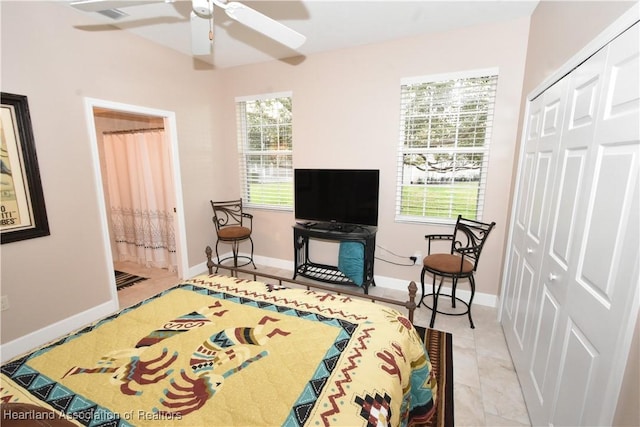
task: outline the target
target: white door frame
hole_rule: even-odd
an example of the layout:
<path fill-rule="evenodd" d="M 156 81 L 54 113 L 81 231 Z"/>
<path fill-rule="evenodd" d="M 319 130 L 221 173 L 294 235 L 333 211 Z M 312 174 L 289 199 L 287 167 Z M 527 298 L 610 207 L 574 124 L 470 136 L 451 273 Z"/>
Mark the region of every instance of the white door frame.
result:
<path fill-rule="evenodd" d="M 112 271 L 113 258 L 109 232 L 107 213 L 101 170 L 94 114 L 94 108 L 101 108 L 130 113 L 160 117 L 164 118 L 166 135 L 168 136 L 171 164 L 171 171 L 175 197 L 176 218 L 175 231 L 177 267 L 178 278 L 183 279 L 189 271 L 187 260 L 186 233 L 179 157 L 176 118 L 174 112 L 92 98 L 85 98 L 85 112 L 89 129 L 90 138 L 97 199 L 99 207 L 104 247 L 106 252 L 105 261 L 108 270 Z M 112 297 L 117 300 L 117 293 L 114 285 Z"/>

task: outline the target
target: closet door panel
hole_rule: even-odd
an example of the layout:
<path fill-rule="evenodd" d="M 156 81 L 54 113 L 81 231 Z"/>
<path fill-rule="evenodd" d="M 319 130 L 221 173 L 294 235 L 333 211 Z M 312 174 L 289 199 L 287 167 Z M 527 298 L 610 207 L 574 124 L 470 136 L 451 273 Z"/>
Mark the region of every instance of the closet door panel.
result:
<path fill-rule="evenodd" d="M 510 259 L 508 277 L 513 279 L 509 284 L 507 295 L 513 295 L 513 300 L 507 299 L 503 309 L 503 325 L 507 342 L 525 394 L 533 395 L 537 393 L 535 384 L 530 375 L 530 368 L 536 328 L 543 313 L 553 318 L 554 314 L 549 314 L 549 306 L 542 308 L 541 300 L 542 290 L 541 271 L 549 217 L 551 194 L 554 187 L 552 183 L 555 171 L 562 133 L 563 118 L 566 110 L 567 81 L 561 80 L 546 91 L 531 103 L 528 124 L 537 128 L 527 130 L 527 140 L 524 148 L 521 173 L 526 173 L 521 178 L 512 234 L 512 254 L 518 254 Z"/>
<path fill-rule="evenodd" d="M 566 307 L 567 315 L 589 338 L 593 347 L 600 353 L 598 367 L 594 374 L 599 384 L 588 389 L 588 407 L 585 423 L 596 424 L 602 422 L 596 415 L 603 410 L 601 385 L 610 383 L 610 367 L 615 366 L 620 336 L 618 331 L 632 329 L 633 319 L 628 319 L 632 300 L 637 297 L 638 287 L 639 232 L 638 177 L 640 173 L 637 146 L 624 145 L 601 149 L 597 161 L 593 196 L 585 210 L 585 239 L 577 254 L 577 269 L 575 277 L 569 284 Z"/>
<path fill-rule="evenodd" d="M 577 283 L 597 300 L 601 303 L 607 304 L 610 299 L 615 284 L 611 280 L 616 266 L 615 261 L 620 257 L 619 246 L 624 230 L 620 214 L 628 210 L 625 206 L 625 200 L 631 196 L 629 185 L 632 178 L 629 173 L 635 170 L 635 164 L 634 153 L 619 147 L 603 149 L 600 153 L 596 167 L 599 175 L 586 224 L 585 243 L 579 259 L 580 264 L 578 274 Z"/>
<path fill-rule="evenodd" d="M 516 279 L 519 274 L 519 269 L 521 256 L 519 251 L 516 246 L 512 245 L 509 259 L 508 274 L 507 282 L 511 285 L 505 291 L 504 312 L 503 314 L 511 319 L 513 319 L 516 300 L 515 295 L 516 285 L 515 287 Z"/>
<path fill-rule="evenodd" d="M 546 396 L 552 396 L 555 403 L 550 419 L 558 425 L 606 425 L 611 423 L 622 370 L 618 369 L 619 350 L 626 354 L 628 349 L 621 349 L 621 336 L 633 327 L 635 320 L 630 318 L 631 307 L 638 294 L 639 279 L 638 270 L 640 239 L 639 194 L 637 147 L 624 146 L 599 151 L 592 196 L 578 209 L 586 214 L 578 218 L 578 222 L 584 224 L 584 238 L 576 247 L 575 255 L 570 258 L 570 275 L 560 325 L 567 325 L 567 335 L 554 338 L 551 350 L 550 371 L 559 373 L 555 387 L 552 380 L 542 393 Z"/>
<path fill-rule="evenodd" d="M 550 371 L 558 372 L 556 384 L 546 382 L 543 393 L 554 398 L 555 404 L 549 419 L 554 423 L 568 425 L 605 425 L 611 423 L 623 372 L 616 368 L 616 360 L 624 360 L 629 350 L 622 347 L 621 337 L 633 330 L 636 317 L 631 316 L 633 301 L 638 298 L 640 250 L 639 184 L 640 174 L 640 97 L 637 75 L 625 70 L 638 70 L 638 24 L 576 70 L 576 88 L 590 87 L 592 82 L 600 81 L 601 90 L 593 90 L 595 105 L 601 106 L 586 114 L 586 109 L 575 109 L 578 113 L 568 116 L 588 118 L 570 121 L 562 143 L 580 158 L 580 171 L 574 208 L 570 209 L 573 229 L 568 236 L 567 263 L 559 262 L 555 242 L 559 237 L 554 228 L 549 255 L 545 259 L 543 275 L 555 276 L 556 280 L 547 284 L 562 306 L 559 327 L 568 334 L 555 336 L 551 346 Z M 560 182 L 565 182 L 570 178 L 559 173 Z M 556 215 L 552 223 L 560 223 L 562 215 Z M 574 90 L 574 97 L 587 92 Z M 559 197 L 556 206 L 563 206 Z"/>
<path fill-rule="evenodd" d="M 543 231 L 546 239 L 538 272 L 538 285 L 542 290 L 538 296 L 540 309 L 533 330 L 534 339 L 531 360 L 527 368 L 527 381 L 532 384 L 528 391 L 527 405 L 533 423 L 547 423 L 556 397 L 560 364 L 566 354 L 568 318 L 563 311 L 567 292 L 567 280 L 578 206 L 582 193 L 584 173 L 597 115 L 597 108 L 600 92 L 602 72 L 606 55 L 603 53 L 592 58 L 562 80 L 567 87 L 566 95 L 567 99 L 560 140 L 556 149 L 558 164 L 545 198 L 551 202 L 549 219 Z"/>
<path fill-rule="evenodd" d="M 558 322 L 560 314 L 560 305 L 550 292 L 545 288 L 542 294 L 542 300 L 538 324 L 536 328 L 536 337 L 534 347 L 532 353 L 532 364 L 529 373 L 531 381 L 535 390 L 535 401 L 530 403 L 531 410 L 535 410 L 536 414 L 540 414 L 545 404 L 545 395 L 544 390 L 550 379 L 555 373 L 549 370 L 550 352 L 552 342 L 557 334 Z"/>
<path fill-rule="evenodd" d="M 577 207 L 585 197 L 585 169 L 589 161 L 589 156 L 593 156 L 593 140 L 602 91 L 603 74 L 607 55 L 606 48 L 593 56 L 564 79 L 568 81 L 568 106 L 561 144 L 559 166 L 554 181 L 553 203 L 549 229 L 549 245 L 546 249 L 543 271 L 547 278 L 550 274 L 553 278 L 551 290 L 562 303 L 566 292 L 567 275 L 570 255 L 572 251 L 575 238 L 576 224 L 578 214 Z"/>
<path fill-rule="evenodd" d="M 606 51 L 601 51 L 564 78 L 568 87 L 567 94 L 567 107 L 558 154 L 559 161 L 553 184 L 551 213 L 546 231 L 547 237 L 542 264 L 539 273 L 540 285 L 543 289 L 541 304 L 547 313 L 541 316 L 536 328 L 533 354 L 529 373 L 536 388 L 535 398 L 527 402 L 533 423 L 547 423 L 551 416 L 561 378 L 558 374 L 566 361 L 571 328 L 569 319 L 565 311 L 571 266 L 571 255 L 575 248 L 575 239 L 582 234 L 577 224 L 580 202 L 587 197 L 584 191 L 585 170 L 589 159 L 597 117 L 602 85 L 602 75 L 606 58 Z M 575 342 L 571 348 L 571 355 L 580 353 Z M 577 408 L 575 402 L 567 402 L 568 407 Z M 574 378 L 571 372 L 564 378 Z"/>
<path fill-rule="evenodd" d="M 621 35 L 611 43 L 610 51 L 609 68 L 606 77 L 608 87 L 605 100 L 605 107 L 599 127 L 599 137 L 604 142 L 608 141 L 612 142 L 623 140 L 630 142 L 637 139 L 639 130 L 638 121 L 639 110 L 638 110 L 640 91 L 640 66 L 638 48 L 640 36 L 639 24 L 637 22 L 632 28 Z"/>
<path fill-rule="evenodd" d="M 549 192 L 553 189 L 548 185 L 551 178 L 551 166 L 553 153 L 550 149 L 547 151 L 538 153 L 536 160 L 536 165 L 534 171 L 534 186 L 531 205 L 529 215 L 529 221 L 527 229 L 527 236 L 531 245 L 536 246 L 540 245 L 544 236 L 542 234 L 542 227 L 544 220 L 544 213 L 545 204 L 549 198 Z"/>
<path fill-rule="evenodd" d="M 532 187 L 528 196 L 529 202 L 521 251 L 522 256 L 521 279 L 520 284 L 522 288 L 518 295 L 518 302 L 515 317 L 514 329 L 519 341 L 527 348 L 531 349 L 533 338 L 532 332 L 539 313 L 539 298 L 541 294 L 540 279 L 540 269 L 543 258 L 547 224 L 550 206 L 549 202 L 551 193 L 553 189 L 552 181 L 554 174 L 558 151 L 562 135 L 562 126 L 565 109 L 567 85 L 566 81 L 560 81 L 547 90 L 542 97 L 542 107 L 540 113 L 541 122 L 532 171 L 531 180 Z M 526 359 L 530 362 L 531 352 L 527 351 Z"/>
<path fill-rule="evenodd" d="M 527 220 L 529 196 L 531 185 L 531 175 L 536 156 L 534 152 L 527 152 L 525 155 L 521 186 L 520 187 L 520 195 L 517 207 L 516 225 L 518 228 L 519 233 L 523 235 L 526 228 Z"/>
<path fill-rule="evenodd" d="M 571 236 L 573 236 L 575 230 L 574 226 L 577 212 L 576 211 L 577 202 L 582 189 L 581 184 L 583 177 L 587 151 L 585 148 L 580 150 L 567 150 L 563 153 L 564 157 L 561 161 L 560 170 L 561 182 L 557 186 L 558 190 L 557 206 L 554 214 L 553 229 L 551 236 L 551 247 L 549 255 L 562 271 L 567 271 L 571 245 Z"/>
<path fill-rule="evenodd" d="M 516 366 L 526 362 L 529 358 L 529 352 L 525 351 L 524 334 L 524 326 L 526 318 L 526 311 L 533 279 L 532 269 L 528 265 L 526 259 L 526 237 L 529 226 L 530 203 L 534 177 L 533 172 L 537 162 L 537 153 L 542 123 L 542 113 L 545 99 L 541 96 L 530 103 L 527 124 L 527 135 L 524 145 L 520 167 L 517 199 L 515 203 L 515 208 L 510 260 L 508 267 L 508 286 L 506 290 L 506 298 L 503 307 L 503 327 L 506 339 L 510 344 L 512 357 Z"/>
<path fill-rule="evenodd" d="M 558 284 L 559 278 L 550 273 L 540 278 L 543 290 L 541 295 L 540 312 L 535 330 L 531 364 L 529 374 L 535 390 L 535 403 L 529 402 L 530 413 L 539 414 L 539 418 L 545 418 L 549 413 L 543 409 L 546 402 L 552 402 L 555 396 L 553 387 L 557 380 L 557 371 L 549 370 L 549 365 L 553 348 L 552 344 L 559 335 L 558 329 L 562 327 L 562 317 L 561 309 L 566 297 L 566 285 Z M 569 263 L 570 237 L 573 233 L 573 225 L 576 215 L 576 202 L 579 192 L 579 186 L 580 180 L 583 175 L 585 150 L 576 152 L 565 151 L 566 156 L 559 168 L 559 175 L 563 177 L 559 187 L 558 205 L 554 217 L 554 228 L 557 232 L 553 233 L 550 245 L 551 249 L 548 255 L 554 259 L 546 261 L 557 264 L 556 271 L 567 272 Z"/>
<path fill-rule="evenodd" d="M 541 96 L 529 104 L 526 139 L 524 144 L 519 174 L 518 193 L 515 208 L 510 261 L 509 262 L 507 296 L 503 308 L 504 316 L 503 322 L 506 340 L 510 343 L 512 357 L 517 364 L 524 363 L 529 357 L 529 353 L 524 351 L 523 332 L 523 327 L 518 328 L 518 318 L 523 325 L 526 318 L 524 313 L 529 296 L 533 278 L 531 272 L 531 268 L 525 265 L 525 239 L 529 225 L 529 219 L 531 194 L 533 187 L 533 172 L 537 162 L 537 153 L 542 123 L 542 113 L 545 99 Z"/>
<path fill-rule="evenodd" d="M 580 204 L 576 221 L 582 231 L 580 240 L 577 236 L 571 264 L 576 266 L 576 270 L 570 281 L 567 308 L 569 314 L 580 327 L 586 331 L 599 348 L 614 343 L 609 327 L 622 321 L 629 298 L 638 287 L 637 268 L 640 257 L 640 247 L 638 243 L 638 199 L 640 172 L 640 88 L 638 84 L 639 54 L 640 24 L 620 36 L 610 44 L 604 78 L 603 98 L 605 102 L 595 129 L 592 151 L 587 168 L 592 171 L 585 186 L 585 193 L 590 194 Z"/>
<path fill-rule="evenodd" d="M 588 390 L 594 386 L 594 372 L 597 367 L 599 353 L 580 329 L 570 322 L 567 326 L 566 333 L 563 339 L 564 343 L 560 368 L 558 372 L 560 386 L 557 391 L 557 397 L 550 404 L 553 408 L 553 413 L 550 424 L 560 426 L 571 426 L 584 425 L 584 418 L 580 415 L 586 412 Z"/>
<path fill-rule="evenodd" d="M 517 305 L 517 309 L 514 320 L 513 330 L 518 343 L 518 347 L 523 351 L 526 346 L 526 329 L 527 323 L 530 319 L 531 312 L 534 310 L 533 297 L 535 287 L 536 269 L 529 264 L 525 258 L 521 268 L 521 274 L 518 281 Z"/>
<path fill-rule="evenodd" d="M 554 182 L 556 189 L 553 196 L 554 202 L 552 210 L 550 243 L 546 261 L 554 263 L 554 267 L 544 266 L 556 277 L 567 272 L 569 255 L 572 248 L 571 243 L 574 232 L 579 198 L 584 196 L 584 172 L 592 143 L 602 90 L 602 76 L 607 55 L 605 49 L 597 53 L 566 77 L 569 83 L 568 97 L 569 103 L 561 145 L 559 166 Z"/>

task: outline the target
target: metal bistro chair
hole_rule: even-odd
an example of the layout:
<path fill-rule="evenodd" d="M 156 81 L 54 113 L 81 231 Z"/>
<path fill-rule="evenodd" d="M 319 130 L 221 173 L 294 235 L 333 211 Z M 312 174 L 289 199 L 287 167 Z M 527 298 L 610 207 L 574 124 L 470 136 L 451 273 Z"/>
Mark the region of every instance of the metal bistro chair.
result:
<path fill-rule="evenodd" d="M 225 201 L 217 202 L 211 201 L 214 214 L 212 220 L 215 225 L 217 237 L 216 248 L 216 254 L 219 264 L 229 259 L 233 259 L 234 267 L 240 267 L 252 264 L 256 268 L 253 258 L 254 245 L 251 237 L 253 215 L 243 212 L 242 199 L 237 200 Z M 232 246 L 232 256 L 220 259 L 218 248 L 220 242 L 230 243 Z M 251 252 L 250 256 L 238 255 L 239 244 L 247 239 L 251 244 Z M 238 259 L 243 259 L 247 261 L 244 264 L 238 265 Z"/>
<path fill-rule="evenodd" d="M 428 241 L 428 254 L 423 260 L 423 267 L 421 275 L 422 295 L 418 306 L 424 303 L 432 312 L 430 324 L 433 329 L 436 313 L 448 315 L 468 315 L 471 328 L 475 328 L 471 315 L 471 307 L 475 292 L 475 283 L 474 276 L 482 249 L 491 230 L 495 225 L 495 221 L 489 224 L 463 218 L 459 215 L 456 222 L 453 234 L 438 235 L 434 234 L 424 236 Z M 451 313 L 438 310 L 438 300 L 441 295 L 451 297 L 452 307 L 456 308 L 456 300 L 465 305 L 467 311 Z M 468 303 L 455 296 L 458 279 L 468 279 L 470 283 L 471 295 Z M 435 240 L 451 240 L 452 242 L 449 253 L 439 253 L 431 254 L 431 243 Z M 425 285 L 424 278 L 427 271 L 433 275 L 432 293 L 425 296 Z M 452 280 L 452 294 L 441 294 L 441 288 L 445 277 Z M 428 296 L 433 296 L 433 307 L 429 307 L 423 300 Z M 439 275 L 440 282 L 436 290 L 436 280 Z"/>

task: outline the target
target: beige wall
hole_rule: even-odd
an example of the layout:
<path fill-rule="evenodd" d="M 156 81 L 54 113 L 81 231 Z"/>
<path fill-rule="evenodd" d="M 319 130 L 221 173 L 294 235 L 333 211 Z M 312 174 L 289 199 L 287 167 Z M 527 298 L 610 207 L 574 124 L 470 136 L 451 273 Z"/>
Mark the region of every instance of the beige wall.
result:
<path fill-rule="evenodd" d="M 552 74 L 609 26 L 613 22 L 637 2 L 633 1 L 555 1 L 543 0 L 532 14 L 523 95 L 523 104 L 527 95 L 544 82 L 546 78 Z M 638 333 L 638 322 L 637 322 L 625 374 L 625 378 L 614 420 L 615 426 L 640 426 L 640 393 L 639 389 L 640 377 L 640 365 Z M 520 111 L 520 129 L 523 121 L 523 109 Z"/>
<path fill-rule="evenodd" d="M 528 94 L 548 76 L 560 67 L 598 35 L 608 26 L 632 6 L 637 1 L 568 1 L 542 0 L 532 15 L 524 87 L 524 95 Z"/>
<path fill-rule="evenodd" d="M 225 86 L 219 99 L 225 115 L 221 120 L 227 148 L 224 152 L 229 175 L 235 177 L 237 160 L 235 141 L 234 101 L 235 96 L 251 95 L 289 90 L 293 91 L 293 109 L 294 167 L 373 168 L 380 170 L 380 199 L 377 244 L 395 253 L 410 256 L 418 249 L 426 253 L 425 234 L 450 231 L 451 227 L 396 223 L 394 217 L 399 130 L 400 78 L 497 67 L 499 71 L 498 91 L 484 214 L 482 219 L 498 223 L 488 241 L 477 275 L 477 291 L 497 295 L 501 274 L 500 268 L 508 219 L 508 196 L 511 191 L 511 172 L 515 154 L 518 110 L 513 106 L 520 104 L 528 25 L 528 18 L 501 24 L 477 27 L 314 55 L 309 57 L 294 67 L 282 62 L 273 62 L 219 71 Z M 257 254 L 288 260 L 293 260 L 292 226 L 294 222 L 293 212 L 254 210 L 255 241 Z M 419 281 L 421 266 L 400 267 L 376 259 L 375 275 L 399 279 L 403 282 L 411 280 Z M 312 242 L 313 260 L 336 262 L 337 246 Z M 397 262 L 406 262 L 378 249 L 375 255 Z M 229 194 L 238 194 L 238 182 L 236 178 L 229 182 Z"/>
<path fill-rule="evenodd" d="M 141 38 L 114 31 L 81 31 L 73 26 L 92 24 L 85 16 L 61 2 L 1 2 L 1 37 L 2 91 L 28 96 L 31 116 L 51 236 L 1 245 L 1 294 L 9 297 L 10 309 L 1 313 L 1 336 L 5 343 L 105 303 L 111 298 L 110 278 L 113 270 L 106 263 L 106 249 L 103 242 L 87 121 L 83 101 L 88 97 L 176 112 L 190 266 L 203 262 L 203 248 L 210 240 L 210 217 L 207 204 L 208 188 L 215 193 L 213 166 L 214 161 L 213 130 L 216 126 L 212 99 L 216 93 L 216 83 L 211 71 L 194 71 L 191 58 L 153 44 Z"/>

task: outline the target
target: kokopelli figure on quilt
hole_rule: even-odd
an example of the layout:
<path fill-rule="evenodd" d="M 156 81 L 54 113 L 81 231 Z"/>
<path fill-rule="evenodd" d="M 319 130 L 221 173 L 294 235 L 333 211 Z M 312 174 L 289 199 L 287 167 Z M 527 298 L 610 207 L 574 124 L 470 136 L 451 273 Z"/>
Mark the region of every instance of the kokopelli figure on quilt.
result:
<path fill-rule="evenodd" d="M 192 355 L 190 361 L 191 375 L 184 370 L 180 372 L 181 384 L 173 377 L 170 382 L 170 389 L 165 391 L 165 399 L 161 399 L 161 403 L 167 410 L 153 409 L 157 412 L 186 415 L 202 407 L 222 386 L 226 378 L 268 355 L 268 351 L 264 350 L 252 355 L 254 346 L 261 346 L 276 335 L 286 336 L 290 333 L 277 328 L 267 328 L 268 324 L 279 320 L 265 315 L 258 323 L 257 327 L 239 327 L 226 329 L 218 332 L 202 343 Z"/>
<path fill-rule="evenodd" d="M 179 356 L 177 351 L 170 355 L 168 349 L 164 347 L 159 357 L 143 359 L 145 351 L 149 348 L 170 337 L 206 326 L 214 326 L 213 316 L 221 317 L 227 312 L 219 301 L 212 305 L 184 315 L 165 323 L 161 329 L 156 329 L 138 341 L 135 347 L 111 352 L 104 356 L 91 368 L 73 367 L 63 377 L 81 374 L 112 374 L 111 382 L 120 386 L 120 391 L 127 395 L 141 395 L 140 386 L 156 383 L 168 377 L 170 378 L 169 386 L 160 402 L 166 409 L 153 408 L 155 412 L 185 415 L 202 407 L 222 386 L 224 379 L 268 355 L 267 350 L 255 351 L 255 348 L 263 345 L 274 336 L 286 336 L 290 333 L 275 327 L 271 328 L 267 326 L 279 320 L 268 316 L 263 316 L 255 327 L 239 327 L 229 328 L 216 332 L 198 346 L 189 359 L 190 373 L 181 368 L 179 375 L 170 376 L 174 373 L 174 369 L 169 369 Z"/>
<path fill-rule="evenodd" d="M 141 395 L 141 391 L 132 388 L 132 383 L 142 385 L 157 383 L 171 374 L 172 370 L 166 370 L 176 359 L 178 355 L 176 351 L 168 357 L 168 349 L 164 348 L 159 357 L 143 360 L 143 355 L 148 348 L 170 337 L 190 331 L 213 323 L 213 316 L 222 317 L 228 310 L 219 310 L 222 305 L 219 301 L 212 305 L 204 307 L 194 312 L 183 315 L 164 324 L 162 328 L 153 331 L 138 341 L 134 348 L 123 349 L 114 351 L 104 356 L 92 368 L 72 367 L 63 377 L 80 374 L 98 374 L 107 373 L 112 374 L 111 383 L 120 384 L 120 389 L 123 394 L 132 395 Z"/>

